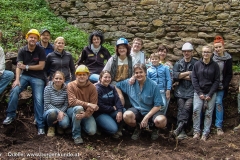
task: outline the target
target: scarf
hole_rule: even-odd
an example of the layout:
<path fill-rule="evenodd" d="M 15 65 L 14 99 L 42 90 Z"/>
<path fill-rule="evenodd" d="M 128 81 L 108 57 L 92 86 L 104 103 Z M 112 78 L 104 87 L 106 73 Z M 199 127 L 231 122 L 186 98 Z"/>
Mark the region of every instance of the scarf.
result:
<path fill-rule="evenodd" d="M 94 48 L 94 46 L 95 45 L 91 44 L 91 49 L 95 55 L 96 54 L 99 52 L 99 51 L 101 47 L 101 46 L 100 44 L 98 48 Z"/>

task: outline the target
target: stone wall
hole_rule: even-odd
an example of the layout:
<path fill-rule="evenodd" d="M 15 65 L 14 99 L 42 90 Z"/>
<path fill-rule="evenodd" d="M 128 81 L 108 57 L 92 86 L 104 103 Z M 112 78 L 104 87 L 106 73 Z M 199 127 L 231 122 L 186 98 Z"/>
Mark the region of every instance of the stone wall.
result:
<path fill-rule="evenodd" d="M 144 41 L 144 50 L 148 53 L 153 53 L 157 48 L 160 43 L 166 44 L 170 49 L 169 59 L 174 61 L 178 59 L 182 56 L 181 49 L 182 44 L 187 41 L 191 42 L 194 46 L 195 50 L 195 56 L 199 57 L 201 51 L 201 47 L 206 44 L 211 43 L 216 35 L 222 35 L 225 40 L 225 48 L 233 57 L 236 63 L 240 58 L 240 0 L 48 0 L 51 8 L 55 14 L 66 19 L 68 23 L 72 24 L 83 30 L 90 32 L 94 30 L 102 30 L 104 33 L 106 41 L 113 43 L 120 37 L 125 37 L 130 41 L 135 37 L 141 37 Z"/>

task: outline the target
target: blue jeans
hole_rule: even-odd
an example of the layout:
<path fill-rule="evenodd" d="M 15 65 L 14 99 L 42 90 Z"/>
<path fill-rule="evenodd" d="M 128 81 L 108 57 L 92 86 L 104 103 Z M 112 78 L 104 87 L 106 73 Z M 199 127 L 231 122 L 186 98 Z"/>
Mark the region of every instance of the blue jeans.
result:
<path fill-rule="evenodd" d="M 194 93 L 193 106 L 193 128 L 195 133 L 200 133 L 201 131 L 200 127 L 201 117 L 202 108 L 205 101 L 200 99 L 198 94 L 196 93 Z M 203 135 L 208 135 L 210 133 L 210 129 L 212 121 L 212 117 L 215 104 L 216 97 L 216 93 L 214 93 L 211 100 L 209 101 L 208 102 L 208 106 L 205 112 L 204 120 L 204 124 Z"/>
<path fill-rule="evenodd" d="M 54 109 L 48 109 L 48 110 L 44 112 L 43 117 L 48 126 L 51 127 L 52 127 L 56 125 L 52 123 L 57 120 L 58 112 L 60 110 Z M 58 126 L 64 129 L 68 128 L 70 125 L 70 123 L 68 115 L 65 112 L 65 115 L 63 119 L 61 120 L 63 121 L 58 121 L 58 123 L 56 124 L 60 125 Z"/>
<path fill-rule="evenodd" d="M 215 108 L 216 114 L 215 126 L 218 128 L 222 128 L 223 118 L 224 113 L 223 98 L 224 94 L 224 90 L 219 90 L 221 91 L 217 91 L 216 96 Z"/>
<path fill-rule="evenodd" d="M 116 120 L 116 116 L 118 112 L 119 111 L 114 111 L 110 113 L 105 113 L 101 114 L 95 118 L 97 125 L 102 131 L 108 134 L 114 134 L 118 131 L 118 127 L 119 125 L 123 120 L 119 123 L 118 124 Z M 125 109 L 124 110 L 125 112 Z"/>
<path fill-rule="evenodd" d="M 167 100 L 166 95 L 166 91 L 164 90 L 160 90 L 160 92 L 164 106 L 162 106 L 164 110 L 164 114 L 165 116 L 168 108 L 169 102 L 171 100 Z"/>
<path fill-rule="evenodd" d="M 5 70 L 1 76 L 0 77 L 0 94 L 4 91 L 7 86 L 12 80 L 14 77 L 14 73 L 11 71 Z"/>
<path fill-rule="evenodd" d="M 84 118 L 80 120 L 76 119 L 76 114 L 78 114 L 82 111 L 84 111 L 84 108 L 81 106 L 74 106 L 76 107 L 72 107 L 68 108 L 67 113 L 69 117 L 72 121 L 72 138 L 75 139 L 79 137 L 81 137 L 81 129 L 83 126 L 83 129 L 86 133 L 90 135 L 94 135 L 95 134 L 97 129 L 95 119 L 91 116 L 87 118 Z"/>
<path fill-rule="evenodd" d="M 44 128 L 43 112 L 44 112 L 43 96 L 45 84 L 45 82 L 41 79 L 29 76 L 23 75 L 21 75 L 20 78 L 20 85 L 22 86 L 17 86 L 12 89 L 11 92 L 7 110 L 6 109 L 7 117 L 10 117 L 15 118 L 16 116 L 16 111 L 18 106 L 18 102 L 19 94 L 29 85 L 31 86 L 32 90 L 32 94 L 34 106 L 34 113 L 36 121 L 38 128 Z"/>
<path fill-rule="evenodd" d="M 89 78 L 90 82 L 93 83 L 97 83 L 99 80 L 100 75 L 98 74 L 91 74 Z"/>

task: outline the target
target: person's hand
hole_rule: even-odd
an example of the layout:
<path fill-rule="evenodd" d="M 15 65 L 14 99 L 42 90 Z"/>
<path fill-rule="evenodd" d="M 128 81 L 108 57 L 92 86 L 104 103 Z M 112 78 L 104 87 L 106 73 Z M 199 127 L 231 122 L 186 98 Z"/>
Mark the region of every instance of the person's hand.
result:
<path fill-rule="evenodd" d="M 97 104 L 88 103 L 88 107 L 90 107 L 93 111 L 97 111 L 99 108 Z"/>
<path fill-rule="evenodd" d="M 128 83 L 131 85 L 133 85 L 135 82 L 135 77 L 133 76 L 129 79 Z"/>
<path fill-rule="evenodd" d="M 62 121 L 65 115 L 64 112 L 60 111 L 58 114 L 57 119 L 58 121 Z"/>
<path fill-rule="evenodd" d="M 81 119 L 85 118 L 85 113 L 86 112 L 82 111 L 78 114 L 76 114 L 76 118 L 77 120 L 81 120 Z"/>
<path fill-rule="evenodd" d="M 202 100 L 205 100 L 205 96 L 202 94 L 198 97 Z"/>
<path fill-rule="evenodd" d="M 141 122 L 140 127 L 141 128 L 146 128 L 148 124 L 148 118 L 146 118 L 146 115 Z"/>
<path fill-rule="evenodd" d="M 17 68 L 22 69 L 22 70 L 26 69 L 26 64 L 25 66 L 22 62 L 18 62 L 17 64 Z"/>
<path fill-rule="evenodd" d="M 170 90 L 167 90 L 166 93 L 166 99 L 169 100 L 170 98 Z"/>
<path fill-rule="evenodd" d="M 12 89 L 13 88 L 17 86 L 21 86 L 20 83 L 20 81 L 19 80 L 15 80 L 12 85 Z"/>
<path fill-rule="evenodd" d="M 122 112 L 118 112 L 116 116 L 116 119 L 118 123 L 122 120 Z"/>
<path fill-rule="evenodd" d="M 205 100 L 210 101 L 211 99 L 211 97 L 207 96 L 206 96 Z"/>

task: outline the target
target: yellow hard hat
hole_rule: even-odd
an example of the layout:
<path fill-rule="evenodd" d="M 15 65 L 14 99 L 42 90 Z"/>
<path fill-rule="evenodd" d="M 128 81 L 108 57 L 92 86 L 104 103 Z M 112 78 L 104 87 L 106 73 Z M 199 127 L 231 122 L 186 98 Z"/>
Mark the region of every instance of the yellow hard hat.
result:
<path fill-rule="evenodd" d="M 79 65 L 76 70 L 75 73 L 75 74 L 80 73 L 88 73 L 89 74 L 90 73 L 88 68 L 84 65 Z"/>
<path fill-rule="evenodd" d="M 39 37 L 37 38 L 40 39 L 40 35 L 38 30 L 36 29 L 31 29 L 31 31 L 30 29 L 26 35 L 26 40 L 28 38 L 29 34 L 35 34 Z"/>

